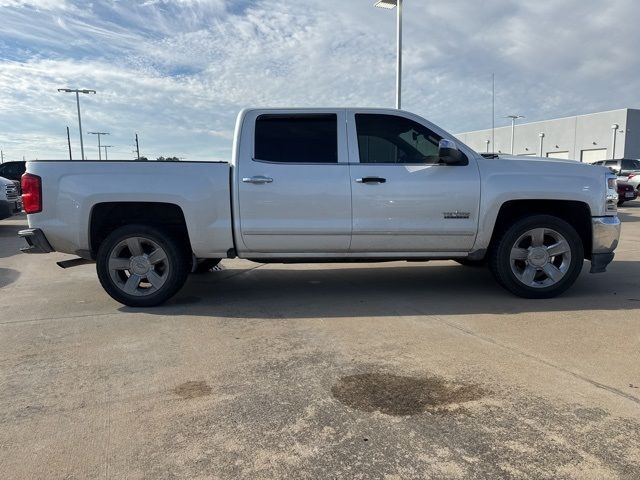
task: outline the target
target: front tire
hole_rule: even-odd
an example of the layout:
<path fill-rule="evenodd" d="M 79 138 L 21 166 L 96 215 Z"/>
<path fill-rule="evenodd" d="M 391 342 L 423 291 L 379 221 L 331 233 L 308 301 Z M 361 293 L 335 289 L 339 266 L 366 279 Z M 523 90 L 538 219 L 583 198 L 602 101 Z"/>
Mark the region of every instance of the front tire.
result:
<path fill-rule="evenodd" d="M 490 268 L 496 279 L 507 290 L 520 297 L 536 299 L 555 297 L 566 290 L 574 283 L 581 271 L 584 261 L 584 251 L 582 241 L 574 228 L 562 219 L 548 215 L 535 215 L 523 219 L 504 230 L 490 251 Z"/>
<path fill-rule="evenodd" d="M 96 266 L 98 277 L 102 286 L 112 298 L 125 305 L 133 307 L 150 307 L 160 305 L 175 295 L 184 284 L 191 266 L 191 257 L 183 242 L 160 229 L 144 225 L 128 225 L 116 229 L 103 241 L 98 250 Z"/>

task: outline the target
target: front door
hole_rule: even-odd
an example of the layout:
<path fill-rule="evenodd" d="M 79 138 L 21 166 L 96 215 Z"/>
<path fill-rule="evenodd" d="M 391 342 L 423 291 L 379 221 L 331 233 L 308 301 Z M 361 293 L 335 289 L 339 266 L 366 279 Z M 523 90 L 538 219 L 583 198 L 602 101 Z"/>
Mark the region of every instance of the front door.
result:
<path fill-rule="evenodd" d="M 350 111 L 348 115 L 349 124 L 350 170 L 352 191 L 353 226 L 351 252 L 467 252 L 473 247 L 477 230 L 480 190 L 479 172 L 475 159 L 470 158 L 462 165 L 449 166 L 439 163 L 438 144 L 442 136 L 420 122 L 418 117 L 403 113 L 393 114 Z"/>
<path fill-rule="evenodd" d="M 248 113 L 243 126 L 242 138 L 253 138 L 255 142 L 246 142 L 238 160 L 237 183 L 241 236 L 246 252 L 278 253 L 327 254 L 348 252 L 351 236 L 351 191 L 346 143 L 345 110 L 336 110 L 319 113 L 282 112 L 265 114 Z"/>

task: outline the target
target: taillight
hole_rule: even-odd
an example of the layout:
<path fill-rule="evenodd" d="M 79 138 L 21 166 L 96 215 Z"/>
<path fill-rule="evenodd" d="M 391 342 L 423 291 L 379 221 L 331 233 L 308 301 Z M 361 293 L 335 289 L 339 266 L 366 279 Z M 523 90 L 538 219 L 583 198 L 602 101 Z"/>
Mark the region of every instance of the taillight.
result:
<path fill-rule="evenodd" d="M 42 189 L 41 178 L 36 175 L 28 173 L 24 173 L 21 178 L 22 199 L 24 211 L 28 214 L 38 213 L 42 211 Z"/>
<path fill-rule="evenodd" d="M 629 174 L 628 179 L 629 180 L 630 180 L 637 175 L 635 174 Z"/>

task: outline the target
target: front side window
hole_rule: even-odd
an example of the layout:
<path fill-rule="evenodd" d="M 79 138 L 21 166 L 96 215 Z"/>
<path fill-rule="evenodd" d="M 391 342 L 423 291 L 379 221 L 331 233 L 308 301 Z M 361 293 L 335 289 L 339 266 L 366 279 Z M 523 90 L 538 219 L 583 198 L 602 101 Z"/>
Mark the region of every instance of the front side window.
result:
<path fill-rule="evenodd" d="M 356 124 L 358 140 L 360 163 L 423 164 L 435 164 L 439 162 L 438 154 L 440 137 L 424 126 L 409 119 L 392 115 L 372 114 L 356 114 Z"/>
<path fill-rule="evenodd" d="M 338 163 L 337 115 L 333 114 L 311 115 L 299 114 L 301 115 L 262 115 L 257 118 L 255 129 L 255 160 L 282 163 Z"/>

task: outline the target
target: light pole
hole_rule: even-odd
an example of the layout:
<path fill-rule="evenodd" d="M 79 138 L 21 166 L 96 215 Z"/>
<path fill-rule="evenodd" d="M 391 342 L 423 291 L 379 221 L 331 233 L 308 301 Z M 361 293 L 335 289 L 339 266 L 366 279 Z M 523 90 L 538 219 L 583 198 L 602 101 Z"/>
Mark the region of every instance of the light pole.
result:
<path fill-rule="evenodd" d="M 612 154 L 611 159 L 615 159 L 616 153 L 616 139 L 617 141 L 616 135 L 619 128 L 619 124 L 614 124 L 611 126 L 612 130 Z"/>
<path fill-rule="evenodd" d="M 375 3 L 375 7 L 387 9 L 392 9 L 397 7 L 397 55 L 396 78 L 396 108 L 401 109 L 402 61 L 402 0 L 379 0 Z"/>
<path fill-rule="evenodd" d="M 543 144 L 545 135 L 546 134 L 542 132 L 540 133 L 539 134 L 540 141 L 539 146 L 539 156 L 542 157 L 543 157 Z"/>
<path fill-rule="evenodd" d="M 72 93 L 76 93 L 77 107 L 78 118 L 79 124 L 79 128 L 81 148 L 81 156 L 84 161 L 85 159 L 83 144 L 83 140 L 81 118 L 79 96 L 80 93 L 87 94 L 91 93 L 96 94 L 96 90 L 83 89 L 79 89 L 59 88 L 58 92 Z"/>
<path fill-rule="evenodd" d="M 114 146 L 110 145 L 103 145 L 102 148 L 104 148 L 105 154 L 105 161 L 108 161 L 108 157 L 107 150 L 108 148 L 112 148 Z"/>
<path fill-rule="evenodd" d="M 519 115 L 509 115 L 504 118 L 510 118 L 512 122 L 511 139 L 511 155 L 515 154 L 514 153 L 514 148 L 515 128 L 515 124 L 517 119 L 526 117 Z"/>
<path fill-rule="evenodd" d="M 101 144 L 100 139 L 101 135 L 110 135 L 110 133 L 106 132 L 87 132 L 90 134 L 97 135 L 98 141 L 99 160 L 101 160 Z"/>

